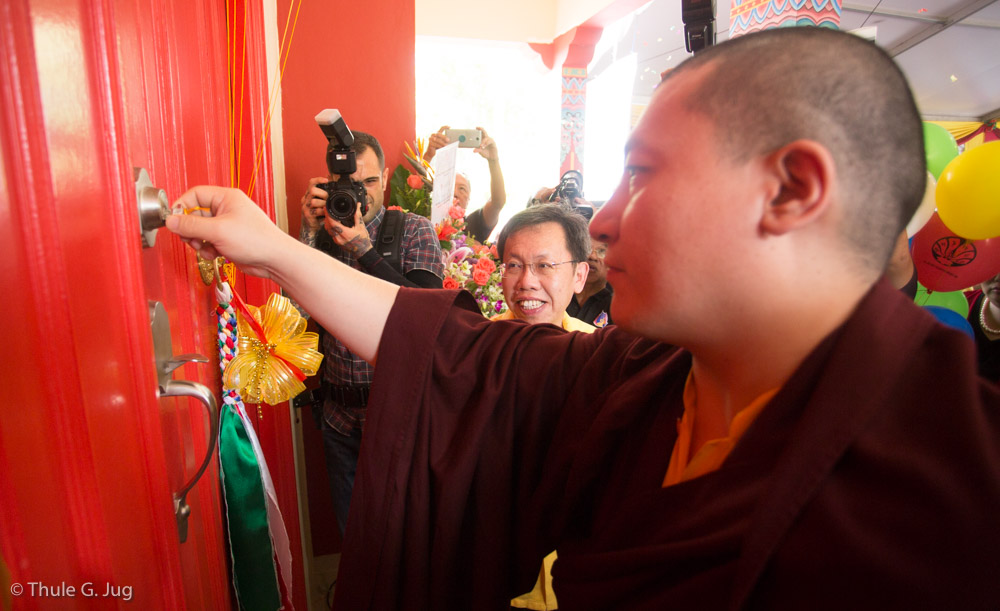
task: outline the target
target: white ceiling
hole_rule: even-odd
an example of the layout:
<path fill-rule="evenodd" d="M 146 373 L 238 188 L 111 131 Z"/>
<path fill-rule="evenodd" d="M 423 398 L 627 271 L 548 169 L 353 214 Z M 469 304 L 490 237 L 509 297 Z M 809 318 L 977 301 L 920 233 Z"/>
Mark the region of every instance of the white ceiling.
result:
<path fill-rule="evenodd" d="M 841 29 L 875 28 L 875 41 L 894 56 L 911 82 L 922 114 L 927 119 L 950 120 L 985 120 L 1000 116 L 1000 3 L 996 0 L 856 0 L 842 4 Z M 688 56 L 685 49 L 679 0 L 653 0 L 629 23 L 625 23 L 618 44 L 596 56 L 591 66 L 591 75 L 596 76 L 616 58 L 631 52 L 637 53 L 638 67 L 634 90 L 636 103 L 642 104 L 649 98 L 662 70 L 675 66 Z M 716 27 L 718 42 L 728 38 L 729 18 L 729 1 L 719 0 L 717 4 Z"/>

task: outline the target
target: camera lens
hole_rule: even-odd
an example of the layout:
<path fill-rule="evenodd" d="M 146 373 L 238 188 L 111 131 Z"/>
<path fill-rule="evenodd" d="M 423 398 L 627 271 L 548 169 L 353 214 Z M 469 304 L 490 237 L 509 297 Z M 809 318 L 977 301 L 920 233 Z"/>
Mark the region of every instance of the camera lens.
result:
<path fill-rule="evenodd" d="M 357 203 L 350 193 L 342 191 L 338 191 L 330 195 L 328 206 L 335 217 L 340 218 L 353 218 L 356 208 Z"/>

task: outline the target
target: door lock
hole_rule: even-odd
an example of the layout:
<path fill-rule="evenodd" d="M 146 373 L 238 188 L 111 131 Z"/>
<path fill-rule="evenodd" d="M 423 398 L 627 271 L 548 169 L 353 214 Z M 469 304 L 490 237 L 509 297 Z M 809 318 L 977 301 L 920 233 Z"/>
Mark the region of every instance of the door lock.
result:
<path fill-rule="evenodd" d="M 133 173 L 136 192 L 137 207 L 139 216 L 143 248 L 147 248 L 155 246 L 156 233 L 158 229 L 164 226 L 170 212 L 168 199 L 165 190 L 154 187 L 146 169 L 142 168 L 133 168 Z"/>

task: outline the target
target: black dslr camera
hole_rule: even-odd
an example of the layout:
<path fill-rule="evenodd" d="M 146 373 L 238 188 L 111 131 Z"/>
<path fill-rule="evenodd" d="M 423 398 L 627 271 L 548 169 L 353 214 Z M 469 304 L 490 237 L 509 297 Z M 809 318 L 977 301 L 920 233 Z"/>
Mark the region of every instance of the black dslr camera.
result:
<path fill-rule="evenodd" d="M 316 184 L 318 188 L 325 190 L 328 194 L 326 208 L 328 215 L 348 227 L 354 227 L 355 212 L 359 202 L 362 216 L 368 212 L 367 193 L 363 184 L 352 179 L 351 175 L 357 170 L 356 154 L 351 148 L 354 142 L 354 137 L 337 109 L 325 109 L 314 118 L 329 141 L 326 156 L 326 161 L 329 173 L 339 175 L 338 181 Z"/>
<path fill-rule="evenodd" d="M 583 198 L 583 193 L 582 189 L 583 179 L 582 174 L 576 170 L 568 170 L 562 176 L 558 186 L 549 198 L 549 202 L 556 202 L 561 201 L 589 220 L 594 214 L 593 208 L 586 206 L 579 206 L 576 201 L 577 198 Z"/>

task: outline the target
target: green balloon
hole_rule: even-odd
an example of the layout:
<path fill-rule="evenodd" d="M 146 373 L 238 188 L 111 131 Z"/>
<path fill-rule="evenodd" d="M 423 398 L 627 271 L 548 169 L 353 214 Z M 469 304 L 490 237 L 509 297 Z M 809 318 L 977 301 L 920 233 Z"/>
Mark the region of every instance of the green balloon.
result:
<path fill-rule="evenodd" d="M 937 180 L 947 164 L 959 154 L 958 147 L 955 139 L 947 129 L 935 123 L 924 122 L 923 127 L 926 161 L 928 170 Z"/>
<path fill-rule="evenodd" d="M 943 307 L 959 313 L 963 318 L 967 318 L 969 313 L 969 304 L 962 291 L 952 291 L 948 292 L 934 291 L 928 291 L 928 289 L 918 282 L 918 285 L 914 301 L 918 306 L 926 306 L 930 305 Z"/>

